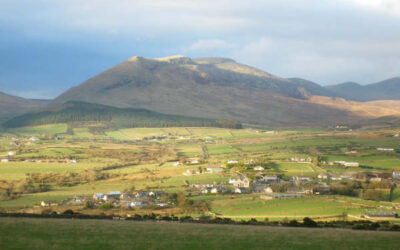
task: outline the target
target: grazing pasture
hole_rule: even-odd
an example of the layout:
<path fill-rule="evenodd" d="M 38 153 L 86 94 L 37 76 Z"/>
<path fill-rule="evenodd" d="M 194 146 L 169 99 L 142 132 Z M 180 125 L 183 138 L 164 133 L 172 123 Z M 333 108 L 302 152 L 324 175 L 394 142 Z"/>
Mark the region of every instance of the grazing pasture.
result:
<path fill-rule="evenodd" d="M 161 222 L 138 222 L 126 221 L 51 219 L 5 218 L 0 218 L 0 249 L 41 249 L 45 248 L 60 249 L 160 249 L 266 249 L 325 249 L 397 249 L 400 242 L 397 232 L 378 232 L 332 229 L 288 228 L 236 225 L 214 225 Z"/>

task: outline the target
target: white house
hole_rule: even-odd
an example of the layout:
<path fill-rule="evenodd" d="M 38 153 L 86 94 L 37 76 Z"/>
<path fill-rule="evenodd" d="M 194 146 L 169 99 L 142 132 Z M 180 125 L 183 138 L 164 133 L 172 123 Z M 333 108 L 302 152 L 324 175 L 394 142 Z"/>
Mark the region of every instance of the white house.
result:
<path fill-rule="evenodd" d="M 239 162 L 236 160 L 230 160 L 226 163 L 229 164 L 236 164 Z"/>
<path fill-rule="evenodd" d="M 3 159 L 1 159 L 2 164 L 3 163 L 5 163 L 9 162 L 9 159 L 5 158 Z"/>
<path fill-rule="evenodd" d="M 234 192 L 240 194 L 247 193 L 247 190 L 249 189 L 242 187 L 239 187 L 235 188 Z"/>
<path fill-rule="evenodd" d="M 255 169 L 253 170 L 258 171 L 262 171 L 265 169 L 261 166 L 257 166 L 253 168 Z"/>
<path fill-rule="evenodd" d="M 322 174 L 322 173 L 318 175 L 318 179 L 324 179 L 324 180 L 329 178 L 329 176 L 325 174 Z"/>
<path fill-rule="evenodd" d="M 273 191 L 271 187 L 268 187 L 264 189 L 264 192 L 267 193 L 273 193 Z"/>
<path fill-rule="evenodd" d="M 8 156 L 15 156 L 16 154 L 16 152 L 14 151 L 9 151 L 8 154 Z"/>
<path fill-rule="evenodd" d="M 400 179 L 400 171 L 393 171 L 392 174 L 392 178 L 395 179 Z"/>
<path fill-rule="evenodd" d="M 139 207 L 143 207 L 147 205 L 146 203 L 139 201 L 133 201 L 129 203 L 128 207 L 132 208 Z"/>
<path fill-rule="evenodd" d="M 175 167 L 180 166 L 182 164 L 180 162 L 176 162 L 172 165 Z"/>
<path fill-rule="evenodd" d="M 198 160 L 193 160 L 190 162 L 193 166 L 194 164 L 198 164 L 201 162 Z"/>
<path fill-rule="evenodd" d="M 231 184 L 235 187 L 240 187 L 249 188 L 250 184 L 250 183 L 249 179 L 241 175 L 238 179 L 231 179 L 229 180 L 229 184 Z"/>
<path fill-rule="evenodd" d="M 359 163 L 357 162 L 345 162 L 343 165 L 346 167 L 359 167 Z"/>
<path fill-rule="evenodd" d="M 394 151 L 394 149 L 392 148 L 384 148 L 380 147 L 376 149 L 379 151 Z"/>
<path fill-rule="evenodd" d="M 102 193 L 96 193 L 93 195 L 93 199 L 96 200 L 100 200 L 104 198 L 104 194 Z"/>
<path fill-rule="evenodd" d="M 56 201 L 41 201 L 41 206 L 43 207 L 58 206 L 58 202 Z"/>

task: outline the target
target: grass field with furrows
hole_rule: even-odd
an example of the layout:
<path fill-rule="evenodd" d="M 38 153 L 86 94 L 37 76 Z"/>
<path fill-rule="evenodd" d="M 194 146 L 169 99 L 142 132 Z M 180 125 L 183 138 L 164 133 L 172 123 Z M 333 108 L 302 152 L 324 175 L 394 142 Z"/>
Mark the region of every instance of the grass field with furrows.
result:
<path fill-rule="evenodd" d="M 7 249 L 130 249 L 272 249 L 397 249 L 400 242 L 397 232 L 382 232 L 358 231 L 335 229 L 322 229 L 271 227 L 259 226 L 221 225 L 188 224 L 165 222 L 143 222 L 121 221 L 90 220 L 10 218 L 0 218 L 0 249 Z"/>

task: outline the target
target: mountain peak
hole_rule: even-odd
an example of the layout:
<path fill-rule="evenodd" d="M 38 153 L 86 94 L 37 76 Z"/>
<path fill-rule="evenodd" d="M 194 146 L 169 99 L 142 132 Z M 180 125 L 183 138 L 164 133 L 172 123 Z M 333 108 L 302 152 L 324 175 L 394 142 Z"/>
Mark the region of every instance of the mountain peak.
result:
<path fill-rule="evenodd" d="M 171 63 L 174 64 L 192 64 L 194 63 L 191 58 L 181 55 L 173 55 L 168 57 L 158 58 L 154 59 L 154 60 Z"/>

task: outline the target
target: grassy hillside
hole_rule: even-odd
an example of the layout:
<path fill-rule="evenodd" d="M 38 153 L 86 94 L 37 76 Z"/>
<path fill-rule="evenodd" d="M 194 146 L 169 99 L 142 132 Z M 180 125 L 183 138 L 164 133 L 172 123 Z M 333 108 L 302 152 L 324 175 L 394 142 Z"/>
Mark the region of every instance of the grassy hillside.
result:
<path fill-rule="evenodd" d="M 192 126 L 225 127 L 240 128 L 241 126 L 238 122 L 220 121 L 209 119 L 196 118 L 173 115 L 166 115 L 142 109 L 123 109 L 102 105 L 77 102 L 69 102 L 61 106 L 45 109 L 40 111 L 19 116 L 12 119 L 4 123 L 3 126 L 9 128 L 33 126 L 48 124 L 53 124 L 71 122 L 85 122 L 89 121 L 98 122 L 105 122 L 114 127 L 160 127 L 183 126 Z"/>
<path fill-rule="evenodd" d="M 397 233 L 389 232 L 357 231 L 334 229 L 282 228 L 274 227 L 252 226 L 216 225 L 166 223 L 119 221 L 91 220 L 47 219 L 0 218 L 0 249 L 7 249 L 88 249 L 266 249 L 393 249 L 397 249 L 400 241 Z"/>
<path fill-rule="evenodd" d="M 14 96 L 8 95 L 4 93 L 0 92 L 0 122 L 6 119 L 17 115 L 34 109 L 39 107 L 44 104 L 44 103 L 45 102 L 41 101 L 30 100 Z"/>

